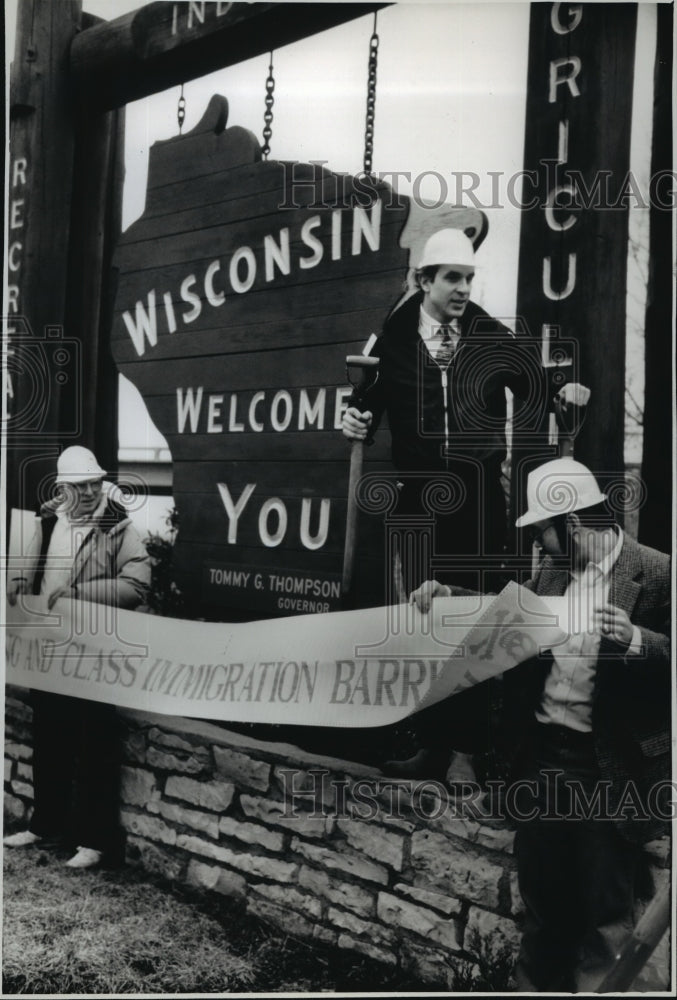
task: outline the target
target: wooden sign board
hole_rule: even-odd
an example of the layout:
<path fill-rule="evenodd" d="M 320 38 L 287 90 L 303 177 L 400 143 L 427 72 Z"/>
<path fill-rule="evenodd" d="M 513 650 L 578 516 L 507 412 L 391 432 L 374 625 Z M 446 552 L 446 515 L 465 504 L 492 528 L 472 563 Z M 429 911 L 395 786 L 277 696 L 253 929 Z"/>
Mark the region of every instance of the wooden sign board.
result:
<path fill-rule="evenodd" d="M 524 166 L 524 183 L 518 282 L 517 313 L 543 344 L 543 364 L 557 375 L 557 368 L 566 368 L 568 376 L 592 389 L 586 420 L 576 441 L 576 456 L 597 473 L 623 469 L 625 375 L 624 354 L 626 311 L 628 208 L 637 194 L 630 168 L 630 130 L 637 9 L 635 4 L 531 5 Z"/>
<path fill-rule="evenodd" d="M 460 225 L 479 243 L 487 226 L 481 211 L 443 206 L 427 213 L 383 183 L 334 173 L 314 164 L 263 162 L 256 137 L 240 127 L 226 128 L 227 102 L 216 96 L 194 132 L 152 146 L 145 214 L 122 236 L 114 261 L 119 273 L 112 336 L 113 353 L 120 370 L 138 387 L 158 428 L 166 437 L 173 456 L 173 491 L 179 514 L 178 560 L 181 586 L 188 598 L 214 616 L 236 607 L 263 616 L 336 610 L 341 604 L 340 580 L 346 516 L 349 448 L 339 429 L 350 390 L 346 380 L 345 356 L 359 353 L 399 298 L 410 261 L 430 233 L 441 226 Z M 365 603 L 378 603 L 384 595 L 384 518 L 362 519 L 356 565 Z M 365 471 L 391 473 L 388 435 L 384 430 L 366 456 Z"/>

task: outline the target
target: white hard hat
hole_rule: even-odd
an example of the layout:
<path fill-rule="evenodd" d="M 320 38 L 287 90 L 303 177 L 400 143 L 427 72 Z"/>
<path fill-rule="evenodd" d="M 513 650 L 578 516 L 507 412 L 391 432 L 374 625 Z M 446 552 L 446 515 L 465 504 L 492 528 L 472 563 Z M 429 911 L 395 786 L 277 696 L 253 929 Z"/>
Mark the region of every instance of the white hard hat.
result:
<path fill-rule="evenodd" d="M 570 458 L 562 458 L 547 462 L 529 473 L 527 483 L 528 511 L 516 520 L 516 527 L 521 528 L 542 520 L 597 505 L 606 499 L 606 495 L 600 492 L 596 479 L 586 466 Z"/>
<path fill-rule="evenodd" d="M 472 242 L 462 230 L 453 228 L 440 229 L 429 237 L 424 247 L 420 261 L 417 265 L 419 269 L 430 266 L 439 265 L 454 265 L 474 268 L 475 264 L 474 250 Z"/>
<path fill-rule="evenodd" d="M 80 446 L 72 446 L 67 448 L 62 452 L 57 461 L 57 469 L 56 484 L 85 482 L 102 478 L 106 474 L 105 470 L 101 469 L 94 455 L 90 450 Z"/>

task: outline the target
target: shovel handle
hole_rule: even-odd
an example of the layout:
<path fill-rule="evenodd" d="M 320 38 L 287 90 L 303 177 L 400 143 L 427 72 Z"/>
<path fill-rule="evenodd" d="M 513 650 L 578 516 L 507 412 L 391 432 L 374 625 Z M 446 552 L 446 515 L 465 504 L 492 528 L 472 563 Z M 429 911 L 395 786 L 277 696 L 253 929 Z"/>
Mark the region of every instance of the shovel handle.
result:
<path fill-rule="evenodd" d="M 354 440 L 351 444 L 350 469 L 347 502 L 346 530 L 345 535 L 342 588 L 344 594 L 349 592 L 352 584 L 355 550 L 356 546 L 358 511 L 356 497 L 356 487 L 362 473 L 364 446 L 362 441 Z"/>

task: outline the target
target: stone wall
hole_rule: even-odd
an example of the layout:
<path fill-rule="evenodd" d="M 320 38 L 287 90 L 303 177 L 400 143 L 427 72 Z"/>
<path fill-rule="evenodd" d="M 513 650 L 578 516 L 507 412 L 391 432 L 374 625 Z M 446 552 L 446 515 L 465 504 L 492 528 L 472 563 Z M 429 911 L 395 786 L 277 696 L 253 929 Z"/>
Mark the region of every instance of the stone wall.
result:
<path fill-rule="evenodd" d="M 408 783 L 388 782 L 378 771 L 356 764 L 311 754 L 292 746 L 259 741 L 205 722 L 121 710 L 124 754 L 121 791 L 121 822 L 127 834 L 127 861 L 204 891 L 230 897 L 238 906 L 295 936 L 348 949 L 408 971 L 436 987 L 453 988 L 455 969 L 466 979 L 480 975 L 482 955 L 514 954 L 518 943 L 521 911 L 513 853 L 513 832 L 505 822 L 480 820 L 472 803 L 460 814 L 437 783 L 425 783 L 413 792 Z M 32 800 L 30 713 L 24 690 L 11 689 L 6 701 L 5 817 L 26 819 Z M 655 988 L 664 988 L 668 943 L 664 941 L 646 981 Z M 666 843 L 651 845 L 657 879 L 668 878 Z"/>

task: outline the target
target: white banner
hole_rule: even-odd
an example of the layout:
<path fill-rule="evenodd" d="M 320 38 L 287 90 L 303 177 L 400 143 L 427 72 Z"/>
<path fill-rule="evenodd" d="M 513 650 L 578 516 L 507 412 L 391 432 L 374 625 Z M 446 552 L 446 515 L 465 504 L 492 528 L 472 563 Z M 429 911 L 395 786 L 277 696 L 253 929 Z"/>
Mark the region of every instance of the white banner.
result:
<path fill-rule="evenodd" d="M 506 670 L 563 639 L 557 608 L 512 582 L 496 597 L 461 597 L 437 599 L 427 616 L 408 605 L 233 624 L 170 619 L 75 601 L 59 601 L 49 613 L 44 598 L 24 598 L 8 612 L 6 627 L 6 678 L 9 683 L 145 711 L 226 721 L 343 727 L 372 727 L 392 724 L 433 703 Z"/>

